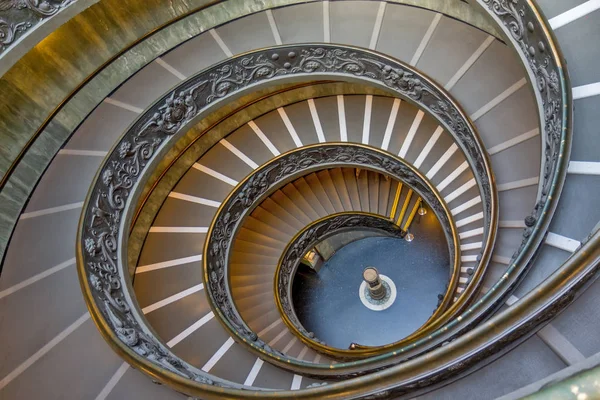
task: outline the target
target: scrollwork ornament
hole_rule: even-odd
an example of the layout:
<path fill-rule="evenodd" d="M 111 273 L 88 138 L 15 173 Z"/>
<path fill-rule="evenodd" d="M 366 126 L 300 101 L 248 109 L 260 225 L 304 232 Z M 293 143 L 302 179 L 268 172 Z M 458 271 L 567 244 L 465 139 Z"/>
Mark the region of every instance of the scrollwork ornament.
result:
<path fill-rule="evenodd" d="M 544 51 L 551 47 L 538 18 L 527 2 L 523 0 L 479 0 L 501 23 L 517 45 L 526 61 L 527 66 L 533 75 L 533 84 L 541 100 L 543 109 L 542 122 L 544 137 L 544 168 L 542 172 L 540 197 L 530 217 L 538 220 L 550 193 L 551 188 L 559 163 L 560 150 L 565 128 L 563 96 L 561 82 L 561 72 L 556 59 Z M 528 230 L 526 231 L 520 251 L 524 248 L 529 240 Z"/>
<path fill-rule="evenodd" d="M 450 258 L 454 259 L 455 251 L 450 218 L 430 184 L 413 171 L 407 164 L 384 153 L 367 147 L 348 144 L 324 144 L 319 146 L 300 148 L 285 154 L 262 167 L 237 186 L 216 215 L 206 243 L 207 253 L 204 258 L 204 264 L 209 278 L 205 288 L 209 297 L 219 311 L 232 332 L 254 347 L 269 352 L 273 351 L 244 322 L 235 307 L 228 283 L 227 272 L 230 254 L 232 250 L 236 232 L 241 226 L 243 220 L 263 199 L 283 184 L 294 178 L 316 170 L 344 166 L 371 169 L 397 179 L 410 187 L 422 197 L 436 215 L 442 226 L 449 245 Z M 371 227 L 390 231 L 389 222 L 380 220 L 375 221 L 354 215 L 343 217 L 338 217 L 311 227 L 300 235 L 293 248 L 291 255 L 287 255 L 280 274 L 282 285 L 277 289 L 286 315 L 291 315 L 292 322 L 304 336 L 313 339 L 311 334 L 305 330 L 296 318 L 290 300 L 289 287 L 296 263 L 304 254 L 306 249 L 318 237 L 322 237 L 330 232 L 351 226 L 358 226 L 362 223 Z M 281 356 L 276 351 L 274 357 Z"/>
<path fill-rule="evenodd" d="M 76 0 L 0 0 L 0 53 L 4 51 L 17 40 L 27 31 L 44 20 L 53 16 L 74 2 Z"/>
<path fill-rule="evenodd" d="M 309 77 L 313 74 L 330 74 L 361 78 L 382 84 L 419 104 L 446 125 L 465 153 L 480 183 L 485 225 L 489 226 L 491 182 L 482 148 L 468 122 L 450 101 L 428 81 L 400 63 L 363 50 L 330 45 L 303 45 L 261 50 L 225 61 L 202 72 L 179 85 L 140 116 L 105 160 L 93 185 L 84 210 L 79 241 L 81 250 L 79 262 L 93 301 L 105 322 L 124 345 L 159 368 L 166 368 L 192 380 L 236 387 L 236 385 L 213 378 L 175 357 L 168 348 L 145 327 L 146 322 L 132 303 L 128 291 L 128 274 L 124 273 L 126 261 L 122 259 L 121 238 L 127 237 L 126 216 L 135 205 L 129 203 L 133 193 L 141 183 L 143 173 L 159 154 L 212 104 L 260 83 L 294 75 Z M 425 190 L 421 183 L 407 172 L 406 167 L 390 158 L 347 146 L 325 146 L 313 148 L 310 152 L 283 157 L 254 176 L 241 190 L 231 197 L 231 207 L 217 220 L 205 257 L 210 260 L 207 288 L 220 317 L 230 322 L 240 337 L 272 354 L 281 355 L 258 341 L 256 334 L 247 328 L 233 307 L 227 287 L 226 254 L 237 223 L 245 211 L 267 194 L 273 184 L 320 165 L 366 165 L 385 174 L 398 177 L 424 194 Z M 448 222 L 440 207 L 430 203 L 443 226 Z M 39 6 L 44 2 L 30 2 Z"/>
<path fill-rule="evenodd" d="M 301 334 L 311 340 L 324 344 L 314 337 L 313 333 L 307 331 L 303 326 L 296 315 L 292 300 L 291 287 L 297 268 L 304 255 L 321 241 L 338 233 L 352 228 L 365 229 L 382 232 L 390 236 L 403 237 L 405 233 L 389 219 L 374 215 L 362 213 L 345 213 L 341 214 L 335 214 L 327 218 L 318 221 L 304 228 L 287 247 L 282 256 L 279 269 L 277 271 L 275 278 L 278 283 L 276 287 L 276 294 L 279 299 L 283 313 Z"/>

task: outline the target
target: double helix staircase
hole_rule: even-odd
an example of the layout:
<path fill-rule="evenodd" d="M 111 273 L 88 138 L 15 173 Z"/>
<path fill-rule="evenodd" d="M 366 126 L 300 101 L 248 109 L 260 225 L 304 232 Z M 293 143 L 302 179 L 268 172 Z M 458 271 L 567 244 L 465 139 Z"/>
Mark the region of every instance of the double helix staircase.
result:
<path fill-rule="evenodd" d="M 273 82 L 274 89 L 229 99 L 230 108 L 216 100 L 214 114 L 204 114 L 186 128 L 191 141 L 164 153 L 163 174 L 135 201 L 128 250 L 131 305 L 147 323 L 145 333 L 155 335 L 168 350 L 199 372 L 213 377 L 216 386 L 228 381 L 237 392 L 206 392 L 206 398 L 237 398 L 242 395 L 323 398 L 327 387 L 337 388 L 337 398 L 359 398 L 381 392 L 384 398 L 456 399 L 519 398 L 574 372 L 597 365 L 600 342 L 594 337 L 600 326 L 597 302 L 599 283 L 592 281 L 563 312 L 544 320 L 519 340 L 442 380 L 402 392 L 389 392 L 392 372 L 375 372 L 369 357 L 355 362 L 322 354 L 288 328 L 277 308 L 273 280 L 282 252 L 300 230 L 320 219 L 341 212 L 366 212 L 383 216 L 407 231 L 422 198 L 410 186 L 380 172 L 348 166 L 335 166 L 312 171 L 272 189 L 237 226 L 228 264 L 228 285 L 237 313 L 252 332 L 270 348 L 302 367 L 285 368 L 232 333 L 218 307 L 206 272 L 211 225 L 236 187 L 277 158 L 311 146 L 357 144 L 406 161 L 433 186 L 447 207 L 458 240 L 456 282 L 446 306 L 470 311 L 506 277 L 526 237 L 539 235 L 542 244 L 504 300 L 478 321 L 480 330 L 489 327 L 547 287 L 541 285 L 570 260 L 595 233 L 600 217 L 598 204 L 600 166 L 595 110 L 600 106 L 597 68 L 600 52 L 594 41 L 600 34 L 596 1 L 537 1 L 568 64 L 573 94 L 573 123 L 564 157 L 569 161 L 562 192 L 547 232 L 531 231 L 530 216 L 546 190 L 547 167 L 545 125 L 540 119 L 541 83 L 531 81 L 520 56 L 510 41 L 473 1 L 430 9 L 422 2 L 388 2 L 348 0 L 252 6 L 235 15 L 233 1 L 204 7 L 191 16 L 205 24 L 198 33 L 170 37 L 169 45 L 147 63 L 124 67 L 130 72 L 109 95 L 89 107 L 46 167 L 37 166 L 40 178 L 30 194 L 7 241 L 0 277 L 0 337 L 4 345 L 0 355 L 0 398 L 178 399 L 202 395 L 157 375 L 134 357 L 119 358 L 105 342 L 102 320 L 86 307 L 85 270 L 81 264 L 80 223 L 91 209 L 100 219 L 102 208 L 85 197 L 105 175 L 97 175 L 105 158 L 114 153 L 130 154 L 118 142 L 153 105 L 165 100 L 182 82 L 205 69 L 243 54 L 308 43 L 316 48 L 326 43 L 378 53 L 413 67 L 449 94 L 473 123 L 487 154 L 497 192 L 497 231 L 487 266 L 479 262 L 486 248 L 488 215 L 478 175 L 461 141 L 433 113 L 383 87 L 326 73 L 308 82 Z M 390 358 L 385 367 L 410 369 L 422 357 L 441 354 L 454 338 L 438 348 L 411 360 Z M 383 383 L 345 395 L 341 385 L 381 377 Z M 471 324 L 456 342 L 485 336 Z M 112 17 L 100 13 L 102 1 L 89 8 L 103 24 Z M 519 8 L 527 1 L 481 1 Z M 461 320 L 458 312 L 445 322 Z M 463 294 L 474 297 L 461 305 Z M 34 47 L 40 52 L 49 41 Z M 7 184 L 3 191 L 18 190 Z"/>

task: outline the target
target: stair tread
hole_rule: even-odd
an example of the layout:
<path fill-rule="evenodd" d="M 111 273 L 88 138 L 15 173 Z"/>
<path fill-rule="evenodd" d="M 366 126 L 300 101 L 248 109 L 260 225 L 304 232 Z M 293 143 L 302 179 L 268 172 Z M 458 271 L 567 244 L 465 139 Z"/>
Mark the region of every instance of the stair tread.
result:
<path fill-rule="evenodd" d="M 272 226 L 276 229 L 286 232 L 287 234 L 294 235 L 296 231 L 294 227 L 290 225 L 283 219 L 271 213 L 265 209 L 259 206 L 250 214 L 255 218 L 263 222 Z"/>
<path fill-rule="evenodd" d="M 391 210 L 396 184 L 363 171 L 358 181 L 352 169 L 335 169 L 314 175 L 321 186 L 315 189 L 305 178 L 286 190 L 268 199 L 246 220 L 236 239 L 232 260 L 245 262 L 230 264 L 230 283 L 245 307 L 254 300 L 272 297 L 272 292 L 248 294 L 263 287 L 272 287 L 272 270 L 278 249 L 284 249 L 290 237 L 314 218 L 336 211 L 363 210 L 387 215 Z M 484 386 L 490 396 L 501 395 L 508 386 L 524 385 L 564 367 L 539 341 L 536 335 L 511 352 L 477 371 L 422 398 L 477 398 Z M 275 29 L 264 12 L 230 22 L 215 30 L 233 53 L 276 44 L 272 29 L 278 30 L 284 43 L 323 42 L 323 4 L 313 3 L 274 9 Z M 522 77 L 522 67 L 509 47 L 495 40 L 451 91 L 470 114 Z M 443 15 L 416 66 L 444 84 L 484 41 L 486 33 Z M 387 3 L 375 49 L 410 62 L 436 14 L 423 9 Z M 533 128 L 526 123 L 537 123 L 537 107 L 521 90 L 475 122 L 488 148 Z M 355 10 L 340 2 L 330 2 L 330 30 L 333 41 L 369 47 L 378 7 L 363 1 Z M 23 220 L 12 237 L 2 275 L 4 286 L 17 265 L 30 272 L 66 260 L 71 256 L 49 263 L 58 254 L 73 254 L 71 239 L 54 246 L 53 234 L 41 239 L 39 255 L 16 254 L 18 245 L 25 248 Z M 227 57 L 208 31 L 160 57 L 187 77 Z M 508 182 L 527 177 L 540 166 L 539 138 L 491 156 L 497 182 Z M 149 235 L 141 259 L 147 264 L 200 253 L 204 235 L 170 234 Z M 575 203 L 568 195 L 582 187 L 591 187 L 593 178 L 570 175 L 550 230 L 581 240 L 593 217 L 582 223 L 571 211 L 576 204 L 585 209 L 594 207 Z M 147 315 L 152 326 L 168 337 L 200 316 L 193 310 L 206 295 L 200 291 Z M 173 349 L 199 368 L 228 337 L 215 318 Z M 155 226 L 209 226 L 215 208 L 168 197 L 156 218 Z M 154 80 L 143 80 L 148 90 L 130 90 L 135 80 L 126 81 L 113 97 L 143 108 L 179 80 L 173 74 L 154 62 L 144 72 L 155 71 Z M 574 86 L 592 82 L 589 58 L 597 54 L 593 48 L 577 59 L 574 55 L 583 50 L 571 41 L 579 26 L 594 24 L 594 18 L 584 18 L 557 32 L 572 70 Z M 32 389 L 13 384 L 2 389 L 8 398 L 29 398 L 29 391 L 61 393 L 61 376 L 74 369 L 70 361 L 58 372 L 52 388 L 46 390 L 46 379 L 30 379 L 53 361 L 63 361 L 64 352 L 52 351 L 19 378 L 32 383 Z M 155 385 L 130 367 L 111 392 L 110 398 L 184 398 L 166 387 Z M 595 290 L 584 293 L 591 305 L 584 311 L 571 307 L 551 323 L 561 326 L 563 334 L 588 356 L 597 351 L 583 336 L 594 330 L 591 324 L 575 332 L 582 315 L 594 311 Z M 213 368 L 211 374 L 243 384 L 257 358 L 236 342 Z M 176 186 L 176 191 L 219 202 L 232 187 L 192 168 Z M 522 220 L 530 213 L 536 200 L 537 186 L 500 192 L 500 220 Z M 527 293 L 561 265 L 569 253 L 546 245 L 516 293 L 519 297 Z M 218 143 L 202 158 L 204 164 L 240 181 L 252 169 Z M 246 124 L 225 138 L 258 165 L 274 156 Z M 296 146 L 276 111 L 257 119 L 257 123 L 281 153 Z M 593 119 L 581 111 L 597 98 L 578 100 L 573 153 L 594 150 L 596 140 L 593 129 L 582 127 Z M 335 95 L 315 100 L 327 140 L 340 140 L 340 123 Z M 285 107 L 304 145 L 318 141 L 306 101 Z M 149 290 L 154 285 L 174 285 L 166 274 L 178 272 L 187 281 L 191 275 L 181 271 L 198 267 L 195 263 L 137 276 L 135 292 Z M 393 99 L 374 97 L 370 143 L 380 146 Z M 265 363 L 253 384 L 267 388 L 289 389 L 294 375 Z M 364 96 L 344 96 L 348 138 L 356 142 L 362 127 L 355 123 L 363 117 Z M 494 255 L 509 258 L 520 243 L 521 229 L 499 229 Z M 269 300 L 248 307 L 253 328 L 260 329 L 280 315 Z M 93 388 L 96 393 L 123 362 L 112 356 L 94 358 L 98 378 Z M 76 344 L 88 343 L 96 357 L 93 325 L 87 323 L 64 339 L 62 346 L 77 350 Z M 425 173 L 449 146 L 450 135 L 444 132 L 420 168 Z M 42 182 L 33 193 L 29 211 L 45 208 L 52 196 Z M 465 158 L 458 151 L 432 180 L 439 185 Z M 484 287 L 495 283 L 508 266 L 492 261 L 485 276 Z M 67 195 L 89 187 L 90 177 L 82 177 L 75 190 L 55 191 L 73 203 L 82 199 Z M 426 129 L 420 129 L 409 151 L 409 160 L 417 156 L 428 138 L 419 142 Z M 389 150 L 397 151 L 407 131 L 398 123 Z M 469 169 L 441 192 L 447 195 L 473 176 Z M 452 209 L 479 195 L 475 188 L 451 202 Z M 82 149 L 96 149 L 94 135 L 77 136 Z M 454 217 L 458 220 L 483 211 L 480 203 Z M 78 171 L 77 164 L 98 162 L 83 157 L 69 163 L 71 171 Z M 62 156 L 51 163 L 46 176 L 50 177 Z M 481 236 L 461 240 L 461 245 L 481 241 Z M 295 354 L 302 350 L 299 340 L 288 353 Z M 302 118 L 290 111 L 292 107 L 303 108 Z M 415 193 L 408 207 L 405 219 L 418 198 Z M 481 225 L 475 223 L 461 227 L 460 233 Z M 312 361 L 316 353 L 310 349 L 305 358 Z M 304 377 L 302 387 L 317 381 Z M 45 258 L 40 256 L 46 247 L 53 249 Z M 283 348 L 288 336 L 278 342 L 276 348 Z M 112 115 L 116 119 L 118 107 L 111 105 Z M 463 255 L 475 255 L 480 250 L 468 250 Z M 159 300 L 147 296 L 147 306 Z M 61 229 L 56 235 L 72 238 Z M 400 199 L 400 209 L 406 195 L 405 188 Z M 32 258 L 43 260 L 35 263 L 23 261 Z M 266 259 L 270 264 L 251 264 Z M 297 21 L 298 14 L 311 16 Z M 36 284 L 47 285 L 51 277 Z M 597 320 L 587 318 L 584 322 L 592 324 Z M 365 8 L 369 16 L 356 11 Z M 85 332 L 88 342 L 79 339 Z M 151 252 L 155 246 L 162 254 Z M 74 138 L 65 148 L 74 146 Z M 69 186 L 70 180 L 60 177 Z M 358 28 L 352 18 L 360 21 Z"/>
<path fill-rule="evenodd" d="M 344 168 L 342 171 L 346 185 L 352 206 L 352 211 L 361 211 L 362 209 L 359 192 L 357 180 L 354 169 Z"/>
<path fill-rule="evenodd" d="M 279 190 L 274 193 L 271 196 L 272 199 L 283 208 L 289 210 L 305 225 L 309 224 L 311 222 L 311 218 L 298 206 L 283 192 L 283 191 Z"/>
<path fill-rule="evenodd" d="M 369 195 L 369 211 L 378 215 L 379 211 L 379 185 L 380 177 L 378 173 L 372 171 L 368 171 L 367 175 L 368 179 Z"/>
<path fill-rule="evenodd" d="M 342 170 L 342 168 L 334 168 L 329 171 L 332 180 L 341 202 L 343 206 L 344 211 L 352 211 L 353 209 L 348 190 L 344 177 Z"/>
<path fill-rule="evenodd" d="M 281 189 L 293 203 L 299 207 L 310 219 L 314 220 L 319 218 L 318 214 L 310 203 L 304 197 L 293 184 L 287 184 Z"/>
<path fill-rule="evenodd" d="M 287 243 L 277 238 L 265 235 L 251 230 L 244 226 L 242 226 L 238 231 L 237 239 L 243 240 L 250 243 L 254 243 L 266 246 L 273 248 L 279 248 L 282 244 L 284 247 Z"/>
<path fill-rule="evenodd" d="M 327 214 L 332 214 L 336 212 L 331 200 L 327 194 L 319 178 L 315 173 L 311 173 L 305 177 L 313 192 L 319 200 L 327 212 Z"/>
<path fill-rule="evenodd" d="M 317 176 L 323 187 L 336 212 L 343 212 L 344 208 L 341 201 L 334 183 L 330 175 L 328 170 L 318 171 Z"/>
<path fill-rule="evenodd" d="M 368 173 L 364 170 L 360 170 L 357 180 L 357 184 L 359 193 L 361 207 L 361 211 L 366 212 L 370 212 L 369 192 L 368 177 Z"/>
<path fill-rule="evenodd" d="M 391 178 L 387 177 L 380 177 L 379 193 L 378 196 L 379 200 L 378 209 L 378 213 L 383 216 L 388 216 L 388 206 L 391 189 Z"/>
<path fill-rule="evenodd" d="M 315 210 L 320 217 L 327 215 L 327 212 L 314 192 L 310 186 L 303 176 L 292 183 L 302 194 L 307 200 Z"/>

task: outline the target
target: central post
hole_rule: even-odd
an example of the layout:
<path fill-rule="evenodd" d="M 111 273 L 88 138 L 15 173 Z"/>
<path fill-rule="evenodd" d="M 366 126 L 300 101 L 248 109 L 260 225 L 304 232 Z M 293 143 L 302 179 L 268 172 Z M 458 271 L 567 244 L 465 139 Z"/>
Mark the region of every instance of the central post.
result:
<path fill-rule="evenodd" d="M 386 295 L 386 289 L 382 282 L 382 281 L 376 268 L 372 267 L 367 267 L 363 272 L 363 278 L 367 284 L 370 295 L 374 300 L 379 300 L 383 299 Z"/>

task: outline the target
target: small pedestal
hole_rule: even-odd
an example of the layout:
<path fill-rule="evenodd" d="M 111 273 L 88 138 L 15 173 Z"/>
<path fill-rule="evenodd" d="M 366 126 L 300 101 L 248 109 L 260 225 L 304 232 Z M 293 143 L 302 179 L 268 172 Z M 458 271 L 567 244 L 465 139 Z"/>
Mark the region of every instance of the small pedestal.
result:
<path fill-rule="evenodd" d="M 372 267 L 367 267 L 363 272 L 363 280 L 367 283 L 370 295 L 374 300 L 379 300 L 383 299 L 386 295 L 386 287 L 383 285 L 378 272 L 376 268 Z"/>
<path fill-rule="evenodd" d="M 374 311 L 381 311 L 390 307 L 394 302 L 396 298 L 397 292 L 395 284 L 389 277 L 379 274 L 376 268 L 372 267 L 367 267 L 363 272 L 363 281 L 359 289 L 359 296 L 363 305 Z"/>

